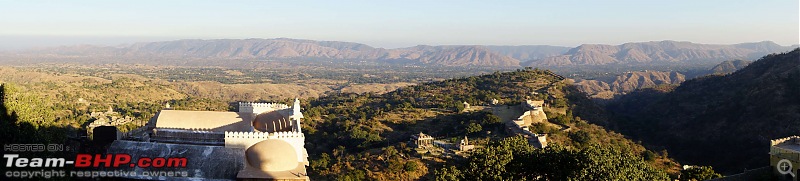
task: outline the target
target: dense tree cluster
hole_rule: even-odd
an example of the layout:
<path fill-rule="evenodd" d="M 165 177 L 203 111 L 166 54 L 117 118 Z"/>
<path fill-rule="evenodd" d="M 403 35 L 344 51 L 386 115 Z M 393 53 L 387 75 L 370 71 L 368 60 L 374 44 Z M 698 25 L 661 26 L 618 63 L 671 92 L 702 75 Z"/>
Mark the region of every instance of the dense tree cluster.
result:
<path fill-rule="evenodd" d="M 426 83 L 414 86 L 399 89 L 384 96 L 388 99 L 388 103 L 395 104 L 409 103 L 411 106 L 419 108 L 441 108 L 450 109 L 458 111 L 463 102 L 467 102 L 471 105 L 486 105 L 491 103 L 492 99 L 496 99 L 509 105 L 515 105 L 527 99 L 532 99 L 535 91 L 545 90 L 554 83 L 558 82 L 562 78 L 553 76 L 551 71 L 538 70 L 518 70 L 514 72 L 495 73 L 477 76 Z M 540 95 L 546 97 L 545 93 Z"/>
<path fill-rule="evenodd" d="M 310 172 L 312 177 L 319 179 L 326 178 L 332 180 L 415 180 L 421 178 L 428 173 L 428 169 L 422 161 L 418 159 L 409 159 L 407 153 L 411 149 L 404 144 L 399 144 L 398 147 L 392 146 L 385 147 L 368 152 L 349 154 L 341 147 L 333 150 L 332 154 L 322 153 L 319 158 L 311 163 L 311 169 L 315 172 Z"/>
<path fill-rule="evenodd" d="M 722 176 L 714 171 L 712 167 L 708 166 L 695 166 L 681 171 L 681 176 L 680 180 L 683 181 L 700 181 L 713 179 L 722 177 Z"/>
<path fill-rule="evenodd" d="M 653 167 L 645 161 L 641 157 L 606 146 L 593 145 L 583 149 L 577 149 L 555 145 L 542 149 L 536 149 L 529 144 L 524 137 L 510 137 L 486 147 L 475 151 L 463 165 L 452 165 L 435 171 L 437 180 L 573 180 L 670 180 L 665 171 Z"/>
<path fill-rule="evenodd" d="M 0 98 L 3 102 L 0 106 L 0 118 L 2 118 L 2 135 L 9 136 L 2 139 L 5 143 L 60 143 L 64 141 L 66 129 L 54 129 L 62 125 L 57 125 L 54 121 L 56 116 L 51 108 L 45 106 L 47 100 L 43 100 L 25 92 L 15 85 L 6 83 L 0 85 Z"/>

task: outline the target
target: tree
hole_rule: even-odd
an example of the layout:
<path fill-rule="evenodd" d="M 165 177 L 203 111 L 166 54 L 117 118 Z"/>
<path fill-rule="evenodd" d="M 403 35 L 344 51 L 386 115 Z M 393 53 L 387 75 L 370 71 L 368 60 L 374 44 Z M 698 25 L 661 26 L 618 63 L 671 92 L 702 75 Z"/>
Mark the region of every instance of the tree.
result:
<path fill-rule="evenodd" d="M 680 180 L 685 181 L 699 181 L 713 179 L 722 177 L 721 174 L 715 172 L 711 166 L 695 166 L 681 171 Z"/>
<path fill-rule="evenodd" d="M 559 108 L 563 108 L 568 106 L 568 103 L 566 99 L 562 98 L 556 98 L 558 99 L 554 99 L 552 105 L 553 103 L 553 107 Z"/>
<path fill-rule="evenodd" d="M 590 143 L 590 142 L 592 139 L 589 133 L 585 131 L 581 130 L 573 132 L 571 132 L 569 134 L 569 138 L 572 139 L 573 142 L 581 144 L 585 144 Z"/>
<path fill-rule="evenodd" d="M 483 129 L 481 125 L 476 123 L 469 123 L 467 126 L 466 130 L 468 134 L 480 132 Z"/>
<path fill-rule="evenodd" d="M 645 160 L 648 161 L 654 161 L 657 156 L 655 153 L 649 150 L 645 150 L 642 155 Z"/>
<path fill-rule="evenodd" d="M 312 161 L 311 165 L 312 169 L 313 169 L 317 171 L 322 171 L 327 170 L 330 162 L 330 156 L 326 153 L 322 153 L 319 159 L 315 160 Z"/>
<path fill-rule="evenodd" d="M 492 146 L 494 147 L 488 147 L 475 151 L 470 158 L 471 160 L 468 164 L 465 170 L 467 174 L 465 174 L 467 178 L 473 178 L 477 180 L 504 180 L 504 176 L 506 173 L 506 165 L 513 160 L 513 156 L 510 150 L 500 147 Z"/>
<path fill-rule="evenodd" d="M 581 163 L 584 166 L 579 170 L 575 176 L 570 178 L 570 180 L 669 180 L 667 174 L 662 170 L 656 169 L 644 161 L 641 157 L 627 153 L 611 147 L 603 147 L 596 145 L 592 145 L 579 152 Z"/>
<path fill-rule="evenodd" d="M 355 169 L 357 170 L 352 170 L 346 174 L 342 175 L 341 175 L 335 180 L 346 181 L 356 181 L 367 180 L 366 177 L 367 176 L 365 172 L 363 170 Z"/>
<path fill-rule="evenodd" d="M 452 106 L 454 107 L 457 112 L 461 112 L 464 111 L 465 107 L 463 103 L 455 102 Z"/>
<path fill-rule="evenodd" d="M 464 174 L 457 167 L 453 166 L 448 166 L 450 167 L 445 167 L 434 171 L 436 181 L 456 181 L 463 180 L 464 178 Z"/>
<path fill-rule="evenodd" d="M 500 123 L 501 121 L 501 119 L 497 116 L 493 114 L 487 114 L 483 120 L 484 123 L 487 124 L 493 124 Z"/>
<path fill-rule="evenodd" d="M 417 162 L 413 161 L 407 161 L 404 166 L 404 170 L 407 172 L 411 172 L 416 171 L 418 166 Z"/>

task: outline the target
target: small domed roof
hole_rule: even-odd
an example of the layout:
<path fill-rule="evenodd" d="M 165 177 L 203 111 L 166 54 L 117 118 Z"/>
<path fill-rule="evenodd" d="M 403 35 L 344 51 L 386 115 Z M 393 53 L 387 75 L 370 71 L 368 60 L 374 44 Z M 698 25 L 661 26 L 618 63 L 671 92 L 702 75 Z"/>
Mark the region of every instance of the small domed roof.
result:
<path fill-rule="evenodd" d="M 289 143 L 283 140 L 269 139 L 257 143 L 246 150 L 246 157 L 248 165 L 263 171 L 284 171 L 294 169 L 298 166 L 297 154 L 293 146 Z"/>
<path fill-rule="evenodd" d="M 260 132 L 268 132 L 291 131 L 292 129 L 290 121 L 285 117 L 277 111 L 271 111 L 273 112 L 268 112 L 257 115 L 253 121 L 252 125 L 254 129 Z"/>

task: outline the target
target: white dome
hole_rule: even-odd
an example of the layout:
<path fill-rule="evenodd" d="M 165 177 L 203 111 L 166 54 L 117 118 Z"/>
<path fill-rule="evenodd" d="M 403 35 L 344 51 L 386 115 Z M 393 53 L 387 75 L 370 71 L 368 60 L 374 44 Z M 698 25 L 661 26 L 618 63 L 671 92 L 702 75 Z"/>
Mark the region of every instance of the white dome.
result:
<path fill-rule="evenodd" d="M 246 158 L 249 165 L 255 168 L 257 168 L 263 171 L 283 171 L 295 169 L 299 163 L 297 160 L 297 154 L 293 146 L 289 143 L 283 140 L 269 139 L 257 143 L 246 150 Z"/>

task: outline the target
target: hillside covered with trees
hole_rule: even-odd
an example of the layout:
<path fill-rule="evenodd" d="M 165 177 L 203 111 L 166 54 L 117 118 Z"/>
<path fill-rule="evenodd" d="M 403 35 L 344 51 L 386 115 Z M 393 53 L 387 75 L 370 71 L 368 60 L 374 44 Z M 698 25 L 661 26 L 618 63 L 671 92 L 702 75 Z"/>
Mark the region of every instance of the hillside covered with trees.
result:
<path fill-rule="evenodd" d="M 478 178 L 485 180 L 529 180 L 533 179 L 554 180 L 611 180 L 615 179 L 632 180 L 667 180 L 671 177 L 677 177 L 679 164 L 666 157 L 667 153 L 660 150 L 651 151 L 617 133 L 607 131 L 601 127 L 590 123 L 586 119 L 603 119 L 602 109 L 591 103 L 586 96 L 564 82 L 563 78 L 548 71 L 528 69 L 434 82 L 402 88 L 386 94 L 337 94 L 304 101 L 305 113 L 309 121 L 304 123 L 308 143 L 306 147 L 311 155 L 311 177 L 326 180 L 378 180 L 390 178 L 405 180 L 425 179 L 446 180 L 466 180 Z M 497 99 L 506 106 L 517 105 L 526 99 L 544 100 L 549 106 L 545 108 L 552 121 L 572 127 L 571 131 L 560 131 L 548 125 L 536 125 L 530 130 L 541 133 L 547 133 L 550 146 L 544 149 L 536 149 L 523 139 L 507 132 L 497 115 L 484 111 L 465 111 L 462 102 L 489 107 L 491 99 Z M 426 153 L 417 153 L 408 142 L 409 136 L 421 132 L 434 136 L 437 140 L 456 141 L 466 135 L 479 148 L 471 152 L 471 156 L 440 157 Z"/>
<path fill-rule="evenodd" d="M 477 76 L 430 82 L 401 88 L 385 94 L 367 93 L 338 93 L 302 100 L 305 117 L 303 128 L 310 157 L 309 177 L 316 180 L 466 180 L 477 178 L 488 180 L 529 180 L 533 179 L 554 180 L 665 180 L 678 177 L 680 165 L 671 159 L 666 151 L 648 149 L 622 135 L 593 124 L 609 122 L 601 107 L 594 104 L 574 87 L 567 84 L 562 77 L 546 70 L 526 69 L 509 72 L 498 72 Z M 189 96 L 175 91 L 168 85 L 146 79 L 118 78 L 110 82 L 79 79 L 67 83 L 53 82 L 5 83 L 3 87 L 3 135 L 10 135 L 9 142 L 34 143 L 59 143 L 81 131 L 82 126 L 94 121 L 87 114 L 108 109 L 141 121 L 147 120 L 167 103 L 180 110 L 192 110 L 235 111 L 234 103 L 212 97 Z M 490 111 L 492 107 L 516 106 L 527 99 L 546 101 L 544 109 L 549 119 L 547 124 L 535 124 L 529 128 L 532 132 L 548 134 L 549 147 L 537 150 L 523 139 L 508 132 L 501 118 Z M 455 143 L 466 136 L 477 148 L 465 154 L 456 155 L 421 153 L 408 144 L 409 135 L 424 132 L 442 141 Z M 493 99 L 498 99 L 500 105 L 489 105 Z M 133 123 L 122 127 L 134 128 L 140 124 Z M 275 102 L 289 103 L 289 97 Z M 552 125 L 562 125 L 571 129 L 566 130 Z M 469 103 L 473 108 L 465 108 L 463 102 Z M 27 140 L 31 137 L 44 140 Z M 685 174 L 682 178 L 693 178 Z"/>
<path fill-rule="evenodd" d="M 800 134 L 800 77 L 800 48 L 790 52 L 768 55 L 733 73 L 713 75 L 690 80 L 678 86 L 664 86 L 637 91 L 621 97 L 619 101 L 609 105 L 610 110 L 615 114 L 615 121 L 609 125 L 655 149 L 666 149 L 673 156 L 683 163 L 692 164 L 711 165 L 727 173 L 740 173 L 744 168 L 751 169 L 768 165 L 769 140 Z"/>

